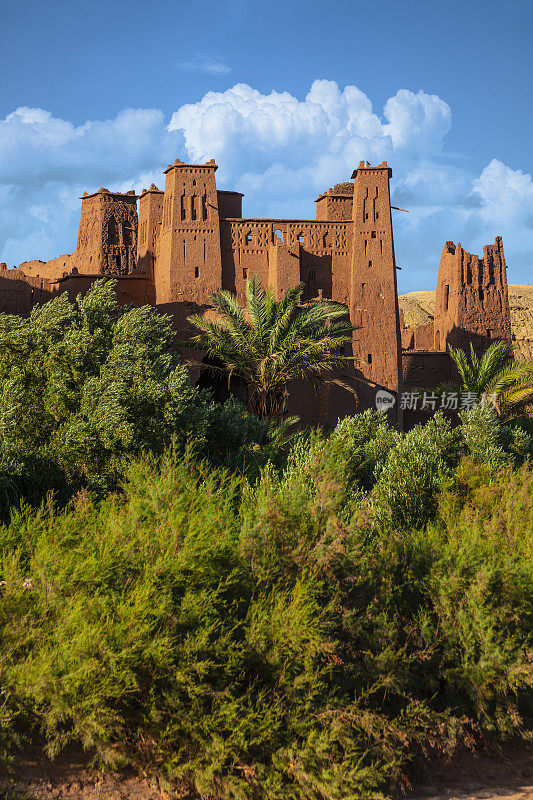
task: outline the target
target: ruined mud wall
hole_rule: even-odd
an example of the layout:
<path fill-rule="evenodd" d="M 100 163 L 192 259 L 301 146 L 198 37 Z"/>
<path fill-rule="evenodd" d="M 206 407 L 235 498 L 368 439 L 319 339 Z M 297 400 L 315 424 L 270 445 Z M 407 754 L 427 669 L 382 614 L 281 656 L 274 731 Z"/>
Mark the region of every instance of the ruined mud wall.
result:
<path fill-rule="evenodd" d="M 482 258 L 467 252 L 459 245 L 447 241 L 441 255 L 438 275 L 435 310 L 435 350 L 445 350 L 448 344 L 463 348 L 473 342 L 474 346 L 495 339 L 511 340 L 510 317 L 505 259 L 501 237 L 496 237 L 494 244 L 484 246 Z"/>
<path fill-rule="evenodd" d="M 85 193 L 82 199 L 82 204 L 76 251 L 72 256 L 70 264 L 82 274 L 121 275 L 128 275 L 136 269 L 138 228 L 137 199 L 134 191 L 123 194 L 110 192 L 102 187 L 98 192 L 90 195 Z"/>

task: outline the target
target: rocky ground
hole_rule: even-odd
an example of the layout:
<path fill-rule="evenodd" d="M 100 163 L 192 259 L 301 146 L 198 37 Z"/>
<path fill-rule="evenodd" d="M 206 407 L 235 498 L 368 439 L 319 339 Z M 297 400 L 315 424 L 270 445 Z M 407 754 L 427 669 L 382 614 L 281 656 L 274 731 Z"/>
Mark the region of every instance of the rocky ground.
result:
<path fill-rule="evenodd" d="M 512 285 L 508 286 L 511 318 L 512 334 L 516 349 L 517 357 L 526 360 L 533 360 L 533 285 Z M 435 304 L 435 291 L 417 291 L 399 296 L 400 307 L 404 315 L 404 322 L 407 327 L 426 324 L 433 319 Z"/>
<path fill-rule="evenodd" d="M 81 752 L 70 751 L 52 763 L 38 751 L 29 751 L 17 760 L 11 775 L 0 777 L 0 800 L 110 800 L 167 800 L 171 796 L 155 782 L 126 773 L 113 773 L 103 774 L 89 767 L 87 759 Z M 507 745 L 501 753 L 479 754 L 461 753 L 451 760 L 434 759 L 421 767 L 425 777 L 403 796 L 407 800 L 533 800 L 533 744 L 528 745 L 521 742 Z M 181 800 L 187 800 L 182 793 Z"/>

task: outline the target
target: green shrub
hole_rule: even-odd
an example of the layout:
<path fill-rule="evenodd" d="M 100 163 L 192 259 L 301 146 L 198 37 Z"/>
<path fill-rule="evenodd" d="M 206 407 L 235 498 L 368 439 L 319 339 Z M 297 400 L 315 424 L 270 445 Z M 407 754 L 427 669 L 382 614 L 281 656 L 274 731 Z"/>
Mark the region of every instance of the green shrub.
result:
<path fill-rule="evenodd" d="M 380 469 L 374 492 L 378 514 L 387 519 L 392 526 L 407 527 L 412 526 L 417 527 L 422 526 L 435 514 L 438 493 L 443 477 L 458 460 L 459 442 L 457 433 L 451 430 L 449 422 L 438 412 L 433 419 L 424 426 L 418 426 L 399 439 L 395 447 L 389 451 L 384 466 Z"/>
<path fill-rule="evenodd" d="M 298 437 L 286 471 L 266 466 L 252 488 L 244 478 L 196 461 L 190 450 L 131 462 L 122 494 L 97 503 L 86 493 L 79 493 L 61 513 L 49 505 L 36 512 L 26 507 L 13 513 L 10 524 L 0 528 L 0 677 L 4 750 L 14 735 L 16 714 L 26 730 L 42 732 L 52 755 L 69 742 L 79 742 L 106 765 L 131 762 L 144 771 L 180 781 L 199 795 L 220 798 L 291 797 L 295 800 L 379 796 L 379 789 L 400 778 L 413 752 L 432 746 L 451 751 L 457 742 L 486 729 L 502 735 L 520 732 L 532 678 L 526 655 L 531 642 L 533 574 L 533 484 L 531 472 L 461 462 L 454 481 L 441 482 L 438 502 L 435 475 L 446 474 L 457 457 L 455 434 L 440 420 L 401 439 L 389 451 L 375 489 L 387 488 L 387 502 L 409 439 L 419 468 L 424 454 L 431 464 L 422 481 L 410 479 L 419 497 L 413 505 L 400 490 L 389 514 L 426 524 L 421 497 L 436 508 L 435 520 L 426 527 L 393 527 L 345 510 L 359 489 L 348 457 L 333 470 L 323 434 L 313 434 L 314 466 L 304 459 Z M 359 494 L 357 512 L 365 507 L 364 495 Z"/>
<path fill-rule="evenodd" d="M 467 452 L 476 464 L 486 463 L 495 467 L 512 461 L 519 466 L 527 458 L 533 456 L 533 437 L 518 425 L 512 424 L 502 425 L 499 421 L 495 410 L 489 405 L 476 405 L 472 409 L 462 412 L 460 431 Z"/>
<path fill-rule="evenodd" d="M 29 319 L 0 314 L 0 430 L 2 434 L 1 463 L 9 466 L 11 476 L 25 496 L 38 500 L 50 488 L 58 489 L 65 498 L 82 485 L 101 492 L 115 486 L 122 473 L 124 459 L 148 449 L 161 453 L 175 435 L 184 442 L 189 434 L 202 438 L 206 424 L 206 405 L 190 385 L 186 370 L 168 350 L 172 335 L 169 320 L 150 307 L 133 308 L 117 306 L 114 280 L 97 280 L 84 297 L 71 304 L 66 293 L 40 307 L 34 308 Z"/>
<path fill-rule="evenodd" d="M 261 466 L 277 456 L 284 441 L 285 426 L 274 426 L 250 414 L 233 398 L 220 407 L 190 385 L 187 369 L 179 363 L 179 357 L 168 348 L 173 337 L 169 319 L 151 307 L 131 308 L 117 305 L 114 280 L 97 280 L 85 295 L 72 304 L 65 294 L 33 310 L 29 319 L 0 314 L 0 514 L 5 515 L 21 496 L 36 504 L 52 489 L 62 503 L 83 486 L 102 495 L 118 486 L 130 459 L 144 452 L 162 453 L 172 440 L 177 449 L 191 442 L 200 456 L 208 457 L 214 465 L 256 474 Z"/>

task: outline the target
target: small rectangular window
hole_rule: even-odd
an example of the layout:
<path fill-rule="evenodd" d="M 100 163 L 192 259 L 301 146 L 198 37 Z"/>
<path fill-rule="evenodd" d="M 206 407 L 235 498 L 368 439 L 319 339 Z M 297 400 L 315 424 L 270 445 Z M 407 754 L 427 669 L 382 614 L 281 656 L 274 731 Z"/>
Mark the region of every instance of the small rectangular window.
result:
<path fill-rule="evenodd" d="M 368 267 L 371 268 L 372 266 L 372 262 L 370 259 L 368 262 Z"/>
<path fill-rule="evenodd" d="M 243 278 L 246 279 L 248 274 L 248 270 L 247 268 L 243 268 Z"/>
<path fill-rule="evenodd" d="M 373 364 L 372 363 L 372 355 L 370 354 L 368 354 L 367 359 L 369 365 Z"/>
<path fill-rule="evenodd" d="M 198 278 L 199 276 L 199 268 L 197 265 L 195 268 L 195 278 Z"/>
<path fill-rule="evenodd" d="M 377 232 L 373 231 L 371 233 L 371 238 L 374 238 L 372 239 L 376 238 L 376 233 Z"/>

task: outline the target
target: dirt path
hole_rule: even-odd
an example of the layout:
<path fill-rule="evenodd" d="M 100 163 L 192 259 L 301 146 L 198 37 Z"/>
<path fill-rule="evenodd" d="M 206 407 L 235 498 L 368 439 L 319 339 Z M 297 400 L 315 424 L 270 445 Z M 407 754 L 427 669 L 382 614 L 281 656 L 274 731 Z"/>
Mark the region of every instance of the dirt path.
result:
<path fill-rule="evenodd" d="M 89 769 L 86 757 L 80 752 L 70 751 L 52 763 L 38 751 L 26 752 L 16 763 L 11 777 L 0 777 L 0 800 L 168 800 L 169 796 L 160 791 L 157 784 L 130 774 L 122 773 L 105 774 Z M 476 755 L 462 753 L 450 761 L 433 760 L 424 767 L 426 777 L 405 795 L 405 800 L 533 800 L 533 745 L 521 744 L 508 746 L 498 755 Z"/>

